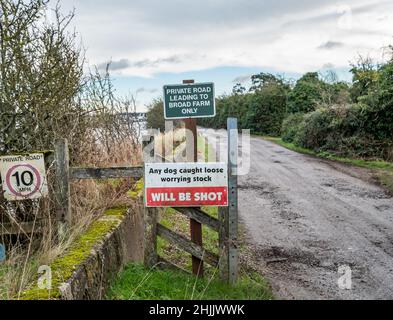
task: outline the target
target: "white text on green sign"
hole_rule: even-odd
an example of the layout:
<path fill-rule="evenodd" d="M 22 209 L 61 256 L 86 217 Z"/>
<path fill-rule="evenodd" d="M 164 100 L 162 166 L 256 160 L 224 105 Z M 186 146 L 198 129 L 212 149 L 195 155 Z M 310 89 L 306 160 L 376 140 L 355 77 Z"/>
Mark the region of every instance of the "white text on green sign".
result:
<path fill-rule="evenodd" d="M 203 83 L 201 84 L 173 85 L 168 85 L 164 87 L 164 100 L 165 118 L 169 120 L 170 119 L 198 118 L 211 117 L 215 117 L 215 92 L 213 83 Z"/>

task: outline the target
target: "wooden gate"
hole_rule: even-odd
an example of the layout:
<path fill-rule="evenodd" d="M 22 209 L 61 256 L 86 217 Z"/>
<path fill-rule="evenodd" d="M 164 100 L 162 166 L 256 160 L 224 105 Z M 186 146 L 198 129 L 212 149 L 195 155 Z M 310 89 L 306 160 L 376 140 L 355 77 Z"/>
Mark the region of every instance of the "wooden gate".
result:
<path fill-rule="evenodd" d="M 210 252 L 201 245 L 192 241 L 181 235 L 167 228 L 158 222 L 159 212 L 160 208 L 145 208 L 144 252 L 144 262 L 145 266 L 150 268 L 160 265 L 171 267 L 176 267 L 170 262 L 159 256 L 157 250 L 157 236 L 165 240 L 188 253 L 192 256 L 210 265 L 219 269 L 220 277 L 224 282 L 234 283 L 237 281 L 238 273 L 238 250 L 237 246 L 238 238 L 238 204 L 237 171 L 238 138 L 237 123 L 237 119 L 231 118 L 228 121 L 228 163 L 229 207 L 223 207 L 219 208 L 218 220 L 211 216 L 199 208 L 172 208 L 189 218 L 219 233 L 219 239 L 218 243 L 219 251 L 219 255 Z M 152 143 L 150 140 L 147 144 Z"/>

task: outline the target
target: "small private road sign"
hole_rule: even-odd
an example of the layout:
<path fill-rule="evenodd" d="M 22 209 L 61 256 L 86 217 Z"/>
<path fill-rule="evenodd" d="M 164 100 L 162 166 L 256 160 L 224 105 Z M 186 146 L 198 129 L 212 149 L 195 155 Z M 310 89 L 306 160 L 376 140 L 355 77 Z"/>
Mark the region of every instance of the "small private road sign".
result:
<path fill-rule="evenodd" d="M 200 83 L 198 84 L 168 85 L 164 86 L 164 107 L 165 119 L 169 120 L 174 119 L 199 118 L 213 117 L 216 115 L 215 98 L 215 89 L 213 83 Z"/>
<path fill-rule="evenodd" d="M 30 154 L 28 155 L 13 155 L 0 157 L 0 170 L 2 181 L 2 185 L 5 198 L 10 201 L 14 201 L 40 198 L 48 195 L 48 187 L 45 168 L 44 158 L 44 154 Z"/>
<path fill-rule="evenodd" d="M 145 165 L 145 199 L 147 207 L 189 207 L 212 206 L 219 206 L 223 207 L 228 206 L 228 166 L 224 163 L 149 163 Z"/>

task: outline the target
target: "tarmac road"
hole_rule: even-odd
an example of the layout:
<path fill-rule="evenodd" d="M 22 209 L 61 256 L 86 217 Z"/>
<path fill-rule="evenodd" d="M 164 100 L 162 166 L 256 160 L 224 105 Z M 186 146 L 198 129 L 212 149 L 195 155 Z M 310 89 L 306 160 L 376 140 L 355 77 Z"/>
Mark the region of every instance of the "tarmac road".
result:
<path fill-rule="evenodd" d="M 247 175 L 239 177 L 239 202 L 240 218 L 247 231 L 247 240 L 252 247 L 256 261 L 262 266 L 265 277 L 269 279 L 278 298 L 285 299 L 393 299 L 393 197 L 385 191 L 368 180 L 367 170 L 347 166 L 297 153 L 257 137 L 251 137 L 251 169 Z M 351 289 L 344 289 L 339 286 L 339 278 L 344 279 L 338 271 L 341 266 L 347 266 L 346 272 L 350 271 Z M 226 131 L 216 131 L 214 135 L 222 136 L 221 153 L 226 147 Z M 199 129 L 204 135 L 213 136 L 204 129 Z"/>

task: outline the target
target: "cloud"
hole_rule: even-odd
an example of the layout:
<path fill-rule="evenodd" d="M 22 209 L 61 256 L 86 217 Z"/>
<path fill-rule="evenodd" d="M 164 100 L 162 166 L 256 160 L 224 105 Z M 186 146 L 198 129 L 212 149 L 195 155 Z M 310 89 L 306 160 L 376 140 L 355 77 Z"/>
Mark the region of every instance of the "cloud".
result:
<path fill-rule="evenodd" d="M 325 63 L 322 67 L 322 69 L 334 69 L 335 67 L 335 65 L 331 63 Z"/>
<path fill-rule="evenodd" d="M 117 61 L 110 61 L 101 63 L 97 65 L 97 68 L 100 70 L 106 70 L 109 64 L 109 70 L 114 71 L 118 71 L 129 68 L 130 67 L 130 63 L 128 59 L 121 59 Z"/>
<path fill-rule="evenodd" d="M 131 65 L 137 68 L 153 67 L 157 67 L 161 64 L 177 64 L 181 62 L 181 58 L 177 55 L 174 55 L 163 58 L 159 58 L 154 60 L 148 59 L 146 59 L 138 61 L 131 63 Z"/>
<path fill-rule="evenodd" d="M 184 55 L 183 57 L 176 55 L 171 55 L 166 57 L 153 59 L 145 59 L 133 61 L 123 58 L 118 60 L 99 63 L 97 66 L 98 70 L 105 71 L 109 64 L 109 69 L 111 72 L 118 73 L 128 69 L 158 69 L 166 65 L 166 66 L 175 65 L 181 63 L 183 59 L 187 58 Z"/>
<path fill-rule="evenodd" d="M 105 67 L 102 63 L 113 57 L 111 70 L 128 76 L 153 77 L 158 74 L 173 74 L 224 67 L 253 67 L 274 69 L 278 72 L 293 72 L 300 73 L 317 70 L 328 60 L 338 68 L 346 66 L 358 53 L 365 53 L 373 57 L 380 57 L 380 48 L 392 43 L 393 27 L 393 0 L 345 0 L 345 8 L 329 0 L 247 0 L 202 0 L 185 3 L 181 0 L 164 1 L 160 0 L 116 0 L 112 3 L 105 0 L 64 0 L 63 7 L 76 7 L 75 26 L 83 37 L 90 63 Z"/>
<path fill-rule="evenodd" d="M 252 75 L 250 74 L 247 75 L 239 76 L 232 80 L 232 83 L 236 83 L 234 84 L 240 83 L 242 84 L 248 81 L 250 81 Z"/>
<path fill-rule="evenodd" d="M 158 89 L 146 89 L 148 88 L 141 87 L 142 88 L 138 88 L 136 91 L 137 95 L 139 93 L 148 93 L 153 94 L 158 92 Z"/>
<path fill-rule="evenodd" d="M 325 49 L 329 50 L 343 47 L 344 45 L 344 43 L 336 41 L 326 41 L 328 42 L 321 44 L 322 45 L 318 46 L 318 49 Z"/>

